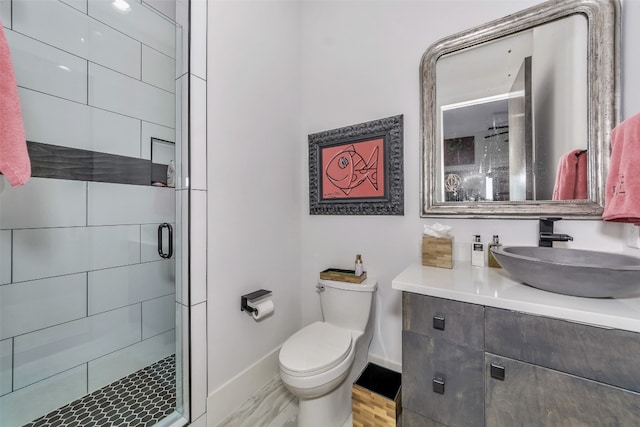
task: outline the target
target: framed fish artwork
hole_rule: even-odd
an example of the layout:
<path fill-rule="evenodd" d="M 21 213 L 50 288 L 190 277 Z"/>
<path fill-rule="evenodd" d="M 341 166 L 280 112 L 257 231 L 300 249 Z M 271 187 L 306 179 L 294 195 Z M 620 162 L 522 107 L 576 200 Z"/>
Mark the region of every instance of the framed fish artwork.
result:
<path fill-rule="evenodd" d="M 323 215 L 404 215 L 403 148 L 403 115 L 399 115 L 308 135 L 309 149 L 309 178 L 310 214 Z"/>

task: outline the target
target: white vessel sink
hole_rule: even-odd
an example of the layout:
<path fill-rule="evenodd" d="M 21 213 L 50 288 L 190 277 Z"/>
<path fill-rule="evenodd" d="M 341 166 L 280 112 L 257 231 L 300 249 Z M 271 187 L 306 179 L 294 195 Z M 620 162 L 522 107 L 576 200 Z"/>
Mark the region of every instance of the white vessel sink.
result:
<path fill-rule="evenodd" d="M 600 298 L 613 297 L 640 296 L 640 258 L 622 254 L 572 249 L 525 246 L 507 246 L 491 249 L 497 260 L 505 270 L 511 274 L 513 278 L 533 287 L 556 293 L 575 296 Z"/>

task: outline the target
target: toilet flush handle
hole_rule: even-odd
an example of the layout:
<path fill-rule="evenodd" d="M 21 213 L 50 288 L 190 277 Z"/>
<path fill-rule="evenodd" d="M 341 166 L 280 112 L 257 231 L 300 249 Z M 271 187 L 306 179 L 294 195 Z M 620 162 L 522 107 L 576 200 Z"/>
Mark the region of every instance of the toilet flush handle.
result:
<path fill-rule="evenodd" d="M 325 290 L 324 285 L 323 285 L 319 283 L 316 286 L 317 291 L 319 292 L 323 292 Z"/>

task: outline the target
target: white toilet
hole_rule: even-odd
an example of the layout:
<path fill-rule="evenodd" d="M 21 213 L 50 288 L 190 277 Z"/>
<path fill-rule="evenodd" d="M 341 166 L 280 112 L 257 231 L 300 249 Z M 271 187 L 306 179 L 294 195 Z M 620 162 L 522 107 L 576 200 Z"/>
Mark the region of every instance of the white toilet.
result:
<path fill-rule="evenodd" d="M 324 280 L 320 280 L 317 286 L 320 294 L 320 303 L 324 320 L 311 324 L 292 335 L 283 345 L 279 354 L 280 375 L 285 386 L 299 398 L 298 427 L 342 427 L 351 413 L 351 386 L 366 365 L 369 347 L 373 333 L 373 298 L 378 282 L 373 279 L 367 279 L 361 284 Z"/>

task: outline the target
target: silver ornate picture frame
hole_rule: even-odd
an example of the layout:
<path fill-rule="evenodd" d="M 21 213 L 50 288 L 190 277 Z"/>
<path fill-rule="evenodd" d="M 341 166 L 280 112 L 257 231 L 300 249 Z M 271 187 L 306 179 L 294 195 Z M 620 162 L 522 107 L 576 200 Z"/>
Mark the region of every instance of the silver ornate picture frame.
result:
<path fill-rule="evenodd" d="M 404 215 L 403 138 L 403 115 L 399 115 L 308 135 L 309 151 L 309 194 L 311 215 Z"/>

